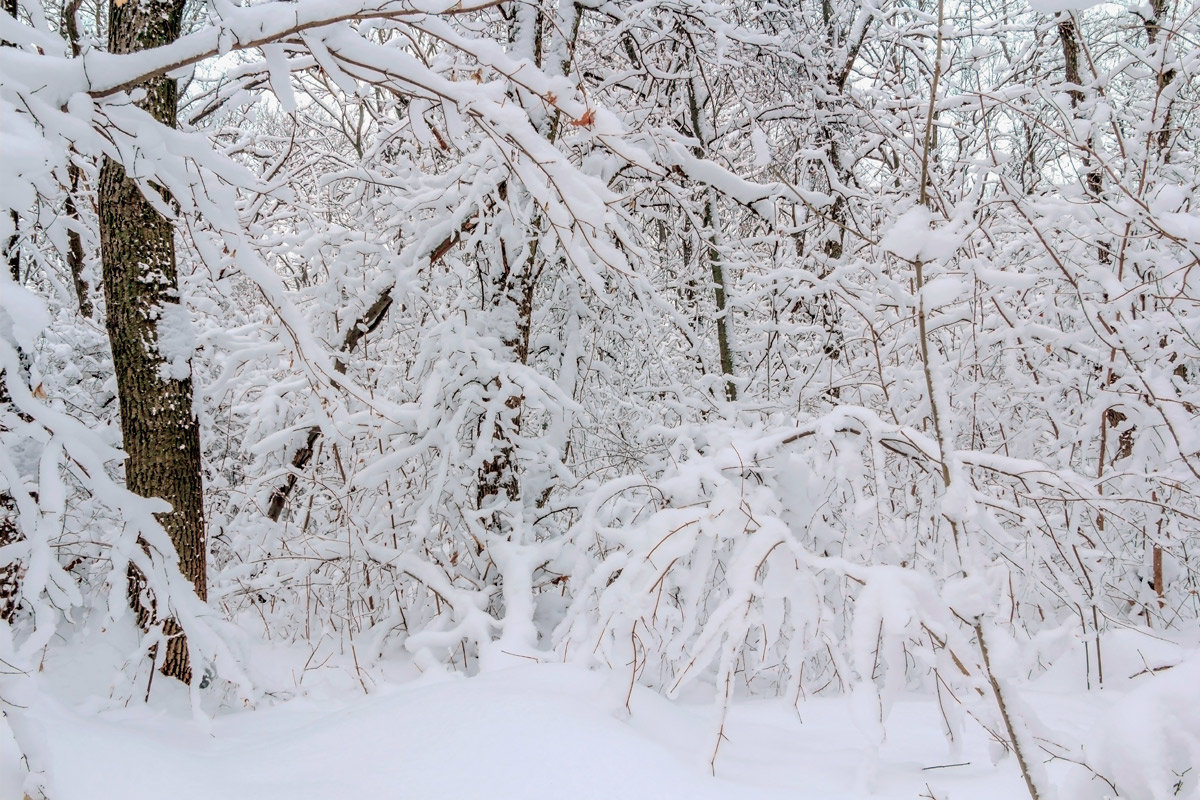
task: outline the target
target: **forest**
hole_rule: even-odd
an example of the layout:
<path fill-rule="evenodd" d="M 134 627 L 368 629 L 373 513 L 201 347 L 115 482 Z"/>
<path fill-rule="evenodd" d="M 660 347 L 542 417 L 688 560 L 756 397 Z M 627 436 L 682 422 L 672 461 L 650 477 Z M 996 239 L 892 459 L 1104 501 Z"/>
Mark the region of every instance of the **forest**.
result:
<path fill-rule="evenodd" d="M 407 740 L 426 766 L 394 767 L 399 784 L 286 785 L 286 779 L 190 766 L 195 797 L 727 797 L 878 798 L 1200 799 L 1200 3 L 1195 0 L 197 0 L 5 0 L 0 20 L 0 595 L 0 795 L 45 800 L 194 796 L 158 779 L 197 753 L 171 737 L 262 742 L 327 702 L 341 710 L 307 723 L 333 742 L 455 728 L 495 758 L 457 788 L 421 780 L 472 765 L 462 742 Z M 539 778 L 514 776 L 502 763 L 555 751 L 554 728 L 578 746 Z M 820 741 L 846 735 L 843 783 L 818 781 Z M 590 750 L 628 764 L 627 783 L 585 761 Z"/>

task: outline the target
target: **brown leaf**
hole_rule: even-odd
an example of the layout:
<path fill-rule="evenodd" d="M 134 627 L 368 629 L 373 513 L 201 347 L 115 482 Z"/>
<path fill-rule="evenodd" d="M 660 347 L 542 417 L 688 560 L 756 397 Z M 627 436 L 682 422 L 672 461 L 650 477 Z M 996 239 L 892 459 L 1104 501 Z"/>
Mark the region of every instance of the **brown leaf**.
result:
<path fill-rule="evenodd" d="M 578 120 L 572 120 L 569 124 L 576 127 L 590 127 L 595 122 L 595 111 L 589 108 Z"/>

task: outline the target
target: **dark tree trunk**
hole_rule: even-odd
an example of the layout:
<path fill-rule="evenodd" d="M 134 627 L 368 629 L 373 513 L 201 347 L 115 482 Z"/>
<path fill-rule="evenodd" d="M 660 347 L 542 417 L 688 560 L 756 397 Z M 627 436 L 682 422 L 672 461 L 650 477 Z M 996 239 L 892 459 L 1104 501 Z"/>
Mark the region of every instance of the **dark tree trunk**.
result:
<path fill-rule="evenodd" d="M 68 245 L 67 262 L 81 315 L 87 318 L 92 318 L 94 311 L 83 274 L 85 263 L 82 239 L 77 229 L 71 227 L 68 231 Z M 73 194 L 78 189 L 82 176 L 81 170 L 75 163 L 71 163 L 68 170 L 71 184 L 70 189 L 64 204 L 64 210 L 68 219 L 75 223 L 80 221 Z"/>
<path fill-rule="evenodd" d="M 21 563 L 13 562 L 0 568 L 0 619 L 11 622 L 17 609 L 22 567 Z M 0 491 L 0 547 L 20 541 L 22 537 L 16 523 L 17 512 L 14 498 L 6 491 Z M 7 267 L 14 281 L 20 283 L 20 265 L 18 227 L 20 218 L 14 209 L 10 214 L 13 230 L 5 244 Z M 0 404 L 6 404 L 11 401 L 4 382 L 4 370 L 0 368 Z M 3 0 L 4 10 L 16 19 L 18 13 L 17 0 Z M 0 46 L 10 46 L 9 42 L 0 40 Z"/>
<path fill-rule="evenodd" d="M 528 364 L 533 295 L 540 258 L 538 231 L 541 224 L 540 214 L 534 214 L 530 226 L 534 236 L 530 252 L 519 262 L 510 261 L 504 240 L 496 241 L 502 271 L 489 277 L 483 300 L 490 313 L 495 314 L 504 330 L 502 358 L 509 363 Z M 492 456 L 482 464 L 477 474 L 476 497 L 477 508 L 482 509 L 499 500 L 501 505 L 520 500 L 522 466 L 519 462 L 516 441 L 521 429 L 524 395 L 510 394 L 505 401 L 506 411 L 497 415 L 491 430 Z M 537 4 L 514 4 L 515 8 L 509 41 L 519 53 L 527 44 L 533 49 L 526 53 L 540 69 L 543 65 L 544 13 Z M 495 534 L 512 535 L 511 517 L 499 510 L 486 523 Z M 539 124 L 539 129 L 553 141 L 555 135 L 552 122 L 548 119 Z M 503 379 L 497 376 L 488 385 L 489 390 L 504 392 Z M 501 187 L 500 198 L 507 199 L 509 189 Z M 481 426 L 479 432 L 480 437 L 488 435 Z M 519 103 L 523 100 L 517 95 L 512 98 Z"/>
<path fill-rule="evenodd" d="M 13 562 L 0 567 L 0 620 L 12 623 L 18 606 L 20 585 L 22 577 L 22 566 L 20 562 Z M 14 500 L 8 492 L 0 492 L 0 547 L 20 541 L 22 537 L 16 523 L 17 511 Z"/>
<path fill-rule="evenodd" d="M 67 264 L 70 271 L 81 315 L 87 318 L 93 317 L 93 308 L 83 273 L 85 262 L 82 240 L 78 228 L 80 219 L 75 200 L 76 194 L 80 189 L 83 176 L 82 170 L 75 161 L 74 149 L 72 147 L 68 172 L 70 185 L 66 194 L 64 209 L 67 219 L 74 224 L 68 227 L 68 243 Z M 62 10 L 62 26 L 66 33 L 74 57 L 79 57 L 81 53 L 76 15 L 83 0 L 72 0 Z"/>
<path fill-rule="evenodd" d="M 202 599 L 206 596 L 206 553 L 199 431 L 193 411 L 193 392 L 190 374 L 174 373 L 158 346 L 158 322 L 165 307 L 179 302 L 173 223 L 157 212 L 122 166 L 106 157 L 101 168 L 98 187 L 101 248 L 108 331 L 117 375 L 128 488 L 139 495 L 164 498 L 173 508 L 158 517 L 178 552 L 180 567 Z M 109 14 L 109 50 L 115 53 L 127 53 L 170 43 L 180 36 L 183 0 L 113 0 Z M 157 78 L 142 85 L 147 94 L 138 104 L 162 124 L 176 126 L 177 89 L 174 79 Z M 191 674 L 185 639 L 173 619 L 162 623 L 168 639 L 162 673 L 189 682 Z M 133 572 L 130 584 L 131 602 L 144 628 L 159 614 L 142 576 Z M 155 188 L 165 203 L 171 200 L 163 188 Z"/>
<path fill-rule="evenodd" d="M 18 237 L 17 228 L 19 224 L 19 217 L 16 211 L 10 211 L 10 215 L 13 231 L 10 235 L 6 243 L 7 263 L 9 270 L 14 282 L 20 282 L 19 235 Z"/>
<path fill-rule="evenodd" d="M 13 229 L 5 245 L 7 266 L 14 281 L 20 283 L 19 239 L 17 231 L 19 223 L 18 211 L 10 210 L 10 217 Z M 17 0 L 3 0 L 4 10 L 13 17 L 17 19 L 19 11 Z M 9 42 L 0 40 L 0 46 L 12 46 Z"/>
<path fill-rule="evenodd" d="M 737 401 L 737 387 L 734 381 L 734 357 L 731 345 L 731 321 L 727 306 L 728 284 L 717 241 L 718 215 L 717 201 L 713 190 L 706 187 L 701 236 L 704 242 L 700 251 L 700 258 L 708 264 L 716 312 L 715 323 L 721 373 L 725 381 L 725 400 Z M 705 150 L 709 145 L 707 127 L 703 122 L 705 112 L 694 82 L 689 81 L 687 87 L 691 134 L 702 143 L 692 150 L 698 158 L 706 158 Z"/>
<path fill-rule="evenodd" d="M 497 497 L 504 501 L 515 501 L 521 498 L 520 481 L 521 467 L 516 449 L 516 440 L 520 433 L 524 396 L 513 394 L 504 401 L 508 412 L 498 415 L 491 433 L 493 456 L 482 464 L 477 477 L 476 503 L 481 510 Z M 515 312 L 512 327 L 503 340 L 505 353 L 513 363 L 528 365 L 533 299 L 536 279 L 531 270 L 539 255 L 535 241 L 534 247 L 524 263 L 513 267 L 506 256 L 503 243 L 499 244 L 504 271 L 497 281 L 490 302 L 493 309 L 499 312 L 506 310 Z M 491 528 L 499 533 L 508 525 L 499 513 L 490 519 Z M 501 378 L 496 378 L 490 386 L 498 390 L 503 388 Z"/>
<path fill-rule="evenodd" d="M 1058 17 L 1058 31 L 1064 59 L 1064 71 L 1066 80 L 1071 86 L 1067 89 L 1073 111 L 1079 115 L 1086 96 L 1082 88 L 1084 83 L 1080 66 L 1080 45 L 1078 29 L 1072 16 L 1066 13 L 1060 13 Z M 1087 170 L 1085 185 L 1089 194 L 1094 200 L 1099 198 L 1103 188 L 1103 176 L 1100 166 L 1092 166 L 1092 156 L 1088 154 L 1084 156 L 1083 163 Z M 1109 263 L 1108 244 L 1102 242 L 1099 247 L 1099 258 L 1102 263 Z"/>

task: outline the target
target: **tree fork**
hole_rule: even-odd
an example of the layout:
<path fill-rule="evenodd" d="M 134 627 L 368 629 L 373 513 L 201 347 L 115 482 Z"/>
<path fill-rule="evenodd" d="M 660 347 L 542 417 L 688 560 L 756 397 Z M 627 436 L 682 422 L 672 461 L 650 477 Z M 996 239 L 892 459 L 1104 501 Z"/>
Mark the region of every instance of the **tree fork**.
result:
<path fill-rule="evenodd" d="M 278 521 L 297 482 L 297 473 L 308 464 L 315 452 L 315 446 L 321 435 L 320 426 L 311 426 L 307 432 L 305 444 L 294 453 L 290 462 L 291 474 L 273 491 L 268 504 L 266 515 L 271 521 Z M 348 330 L 343 339 L 339 352 L 347 354 L 353 351 L 363 337 L 377 329 L 383 321 L 394 302 L 393 287 L 387 287 Z M 461 239 L 463 235 L 470 232 L 476 225 L 473 218 L 462 225 L 460 229 L 445 239 L 432 250 L 429 256 L 431 266 L 438 263 Z M 342 359 L 336 358 L 333 368 L 340 374 L 345 374 L 347 367 Z"/>

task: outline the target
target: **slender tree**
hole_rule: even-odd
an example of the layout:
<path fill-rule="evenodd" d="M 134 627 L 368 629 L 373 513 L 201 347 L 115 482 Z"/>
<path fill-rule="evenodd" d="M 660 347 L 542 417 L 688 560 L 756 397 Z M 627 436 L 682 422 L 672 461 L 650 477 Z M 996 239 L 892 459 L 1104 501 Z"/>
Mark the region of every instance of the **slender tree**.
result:
<path fill-rule="evenodd" d="M 10 622 L 17 607 L 21 566 L 15 562 L 0 567 L 0 619 Z M 8 491 L 0 491 L 0 547 L 15 543 L 21 539 L 15 520 L 16 508 L 14 499 Z M 12 231 L 5 244 L 5 257 L 8 269 L 14 281 L 19 283 L 21 277 L 18 227 L 20 218 L 15 210 L 9 210 Z M 4 383 L 4 371 L 0 368 L 0 403 L 7 403 L 11 401 Z M 15 18 L 18 14 L 17 0 L 4 0 L 4 10 Z M 0 46 L 10 46 L 8 42 L 0 40 Z"/>

